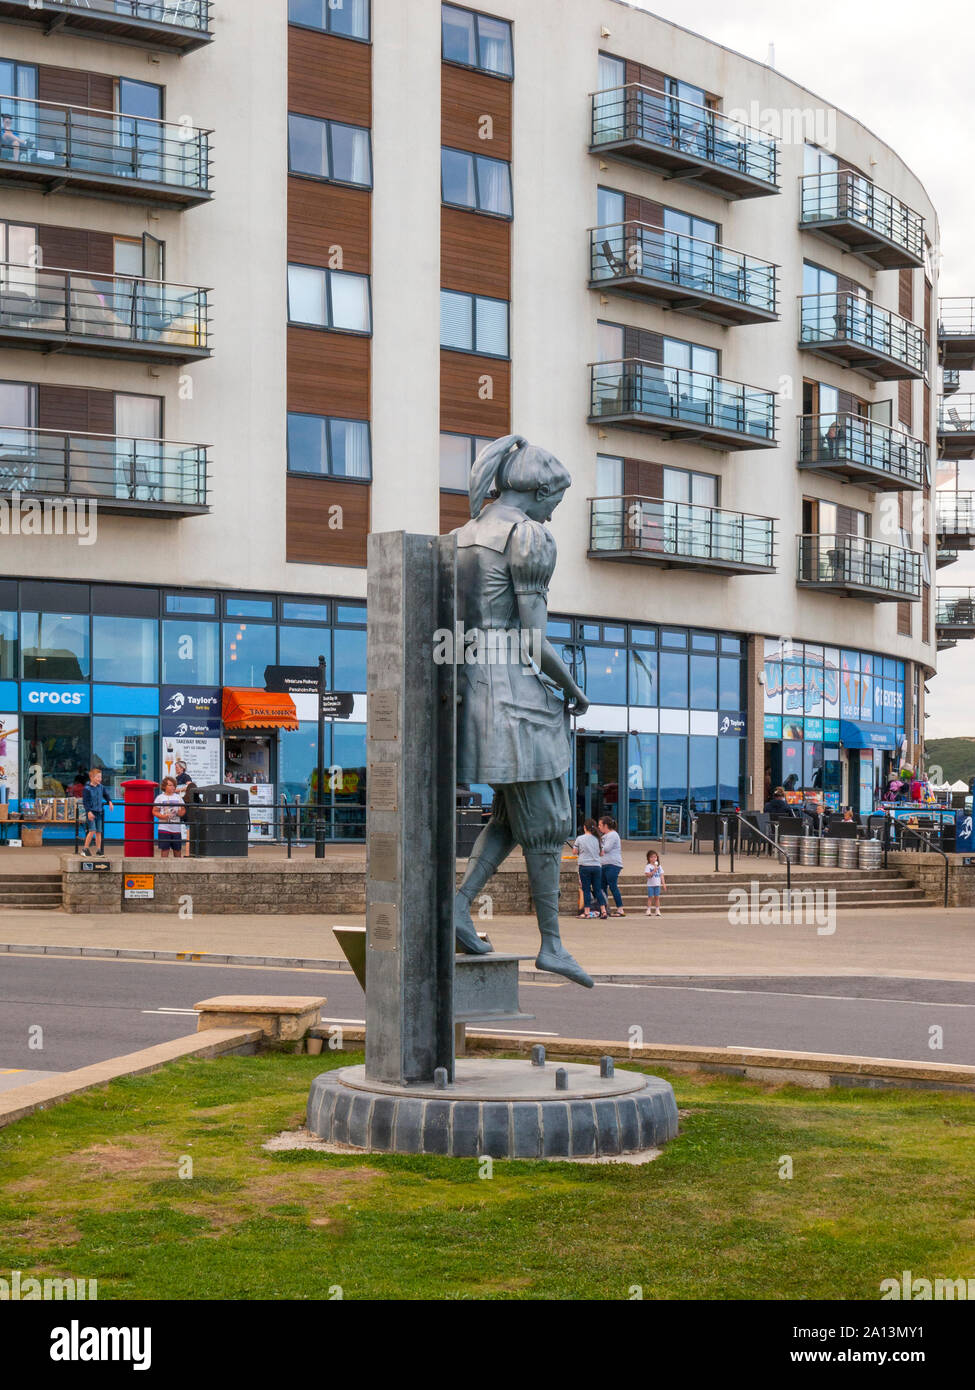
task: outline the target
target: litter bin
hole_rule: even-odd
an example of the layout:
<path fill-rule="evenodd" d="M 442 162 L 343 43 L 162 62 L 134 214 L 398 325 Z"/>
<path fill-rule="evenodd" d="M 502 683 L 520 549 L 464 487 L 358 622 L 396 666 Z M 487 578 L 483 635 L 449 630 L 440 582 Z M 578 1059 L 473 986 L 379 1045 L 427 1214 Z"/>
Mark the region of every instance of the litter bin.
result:
<path fill-rule="evenodd" d="M 246 788 L 218 785 L 197 789 L 190 794 L 192 809 L 191 814 L 194 857 L 248 857 L 249 797 Z"/>

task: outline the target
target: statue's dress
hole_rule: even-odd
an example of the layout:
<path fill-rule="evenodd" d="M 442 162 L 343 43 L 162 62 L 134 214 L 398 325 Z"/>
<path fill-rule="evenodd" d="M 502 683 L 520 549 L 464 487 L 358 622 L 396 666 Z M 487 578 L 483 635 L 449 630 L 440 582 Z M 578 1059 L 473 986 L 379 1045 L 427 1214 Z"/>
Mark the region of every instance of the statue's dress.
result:
<path fill-rule="evenodd" d="M 486 636 L 480 645 L 488 660 L 458 668 L 460 703 L 458 718 L 458 781 L 503 785 L 546 782 L 564 777 L 572 763 L 565 704 L 543 680 L 528 656 L 533 651 L 537 659 L 545 633 L 538 634 L 537 645 L 519 644 L 518 595 L 547 595 L 557 556 L 555 541 L 547 528 L 513 508 L 495 503 L 457 531 L 458 614 L 467 634 L 475 630 Z"/>

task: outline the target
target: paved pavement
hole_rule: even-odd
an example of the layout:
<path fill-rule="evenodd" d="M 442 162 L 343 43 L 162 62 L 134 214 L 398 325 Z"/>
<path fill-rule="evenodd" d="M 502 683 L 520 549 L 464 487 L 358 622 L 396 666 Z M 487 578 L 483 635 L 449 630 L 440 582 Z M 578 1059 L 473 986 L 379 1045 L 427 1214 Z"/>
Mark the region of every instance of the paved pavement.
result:
<path fill-rule="evenodd" d="M 739 1048 L 764 1048 L 975 1065 L 975 983 L 926 979 L 902 980 L 856 977 L 828 980 L 809 976 L 789 979 L 706 977 L 597 985 L 591 993 L 555 979 L 522 982 L 521 1007 L 535 1019 L 507 1030 L 516 1035 L 535 1034 L 541 1042 L 564 1037 Z M 215 993 L 319 994 L 327 998 L 322 1021 L 351 1025 L 364 1023 L 364 997 L 355 979 L 347 971 L 275 969 L 18 956 L 7 956 L 0 971 L 0 1067 L 66 1071 L 192 1033 L 197 1025 L 192 1004 Z M 28 1050 L 29 1028 L 43 1029 L 43 1051 Z M 931 1049 L 932 1028 L 941 1029 L 941 1048 Z M 20 1075 L 8 1083 L 16 1086 L 35 1078 Z"/>
<path fill-rule="evenodd" d="M 975 980 L 975 913 L 970 909 L 908 908 L 891 911 L 839 910 L 835 933 L 820 936 L 815 925 L 795 926 L 733 925 L 713 914 L 665 914 L 659 919 L 639 915 L 602 922 L 562 918 L 564 943 L 594 975 L 865 976 Z M 297 959 L 342 960 L 331 925 L 363 925 L 363 916 L 339 913 L 329 917 L 221 915 L 184 920 L 173 914 L 129 914 L 78 916 L 55 912 L 0 912 L 0 944 L 58 945 L 197 952 Z M 535 957 L 538 937 L 533 918 L 509 916 L 484 923 L 497 950 Z M 0 974 L 6 965 L 0 954 Z"/>

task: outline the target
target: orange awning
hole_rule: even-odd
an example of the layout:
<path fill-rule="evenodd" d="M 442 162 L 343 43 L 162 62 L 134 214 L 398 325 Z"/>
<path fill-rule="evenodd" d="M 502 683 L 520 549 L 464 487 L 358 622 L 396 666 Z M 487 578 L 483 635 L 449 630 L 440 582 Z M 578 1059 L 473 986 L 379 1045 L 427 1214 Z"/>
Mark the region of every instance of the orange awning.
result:
<path fill-rule="evenodd" d="M 243 689 L 225 688 L 223 694 L 222 718 L 225 727 L 229 729 L 256 729 L 279 728 L 297 731 L 300 727 L 293 699 L 289 695 L 281 693 L 271 693 L 256 689 Z"/>

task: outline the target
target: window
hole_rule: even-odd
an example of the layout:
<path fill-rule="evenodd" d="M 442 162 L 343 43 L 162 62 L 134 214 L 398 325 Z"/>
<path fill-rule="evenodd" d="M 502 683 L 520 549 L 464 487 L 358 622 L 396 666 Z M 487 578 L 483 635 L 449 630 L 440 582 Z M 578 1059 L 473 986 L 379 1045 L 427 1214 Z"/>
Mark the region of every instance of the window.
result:
<path fill-rule="evenodd" d="M 615 190 L 599 187 L 597 195 L 597 220 L 599 228 L 605 228 L 623 223 L 625 219 L 625 195 Z"/>
<path fill-rule="evenodd" d="M 338 691 L 364 692 L 366 688 L 366 643 L 367 635 L 365 629 L 336 629 L 333 634 L 334 648 L 334 657 L 331 672 L 331 688 Z"/>
<path fill-rule="evenodd" d="M 328 629 L 309 627 L 293 626 L 295 627 L 281 627 L 279 631 L 279 660 L 282 665 L 316 666 L 320 655 L 326 658 L 327 675 L 331 673 L 331 634 Z"/>
<path fill-rule="evenodd" d="M 264 689 L 264 674 L 266 666 L 276 664 L 277 656 L 276 628 L 272 625 L 264 625 L 242 622 L 223 624 L 223 672 L 225 685 Z"/>
<path fill-rule="evenodd" d="M 511 165 L 504 161 L 449 148 L 442 148 L 442 200 L 446 204 L 507 217 L 512 217 Z"/>
<path fill-rule="evenodd" d="M 152 780 L 157 765 L 156 752 L 158 720 L 144 717 L 122 716 L 118 717 L 95 717 L 92 722 L 93 766 L 103 768 L 103 781 L 114 801 L 118 803 L 123 801 L 122 783 L 132 779 Z"/>
<path fill-rule="evenodd" d="M 189 621 L 164 621 L 162 646 L 163 658 L 162 684 L 177 685 L 217 686 L 220 680 L 219 663 L 219 626 L 215 623 Z"/>
<path fill-rule="evenodd" d="M 510 22 L 445 4 L 442 8 L 442 56 L 445 61 L 477 69 L 490 74 L 509 78 L 513 76 L 512 26 Z"/>
<path fill-rule="evenodd" d="M 235 597 L 226 597 L 225 602 L 225 613 L 228 618 L 252 618 L 269 620 L 274 618 L 274 599 L 246 599 Z"/>
<path fill-rule="evenodd" d="M 440 437 L 440 488 L 443 490 L 466 493 L 469 489 L 471 467 L 476 458 L 483 448 L 494 441 L 484 438 L 444 433 Z"/>
<path fill-rule="evenodd" d="M 368 188 L 372 187 L 371 133 L 366 128 L 290 113 L 289 118 L 289 172 L 329 181 Z"/>
<path fill-rule="evenodd" d="M 663 468 L 663 496 L 665 500 L 714 507 L 718 505 L 718 480 L 717 476 L 670 468 Z"/>
<path fill-rule="evenodd" d="M 509 356 L 509 306 L 507 301 L 441 290 L 441 347 L 502 357 Z"/>
<path fill-rule="evenodd" d="M 370 277 L 343 272 L 296 265 L 288 265 L 288 314 L 291 323 L 363 333 L 371 333 Z"/>
<path fill-rule="evenodd" d="M 194 615 L 216 615 L 216 597 L 205 595 L 179 594 L 167 594 L 165 598 L 165 609 L 166 613 Z"/>
<path fill-rule="evenodd" d="M 158 626 L 155 620 L 146 618 L 107 616 L 94 616 L 93 621 L 93 678 L 96 682 L 156 685 L 158 668 L 157 646 L 158 638 Z"/>
<path fill-rule="evenodd" d="M 367 41 L 370 37 L 370 9 L 369 0 L 321 0 L 289 0 L 288 17 L 289 23 L 330 33 L 339 36 Z"/>
<path fill-rule="evenodd" d="M 18 615 L 14 612 L 0 612 L 0 679 L 13 680 L 17 678 L 19 670 L 18 661 Z"/>
<path fill-rule="evenodd" d="M 288 413 L 288 472 L 347 478 L 365 481 L 371 480 L 371 448 L 369 422 L 294 413 Z"/>
<path fill-rule="evenodd" d="M 78 682 L 88 680 L 90 676 L 89 616 L 44 612 L 25 612 L 22 616 L 22 663 L 24 679 L 51 682 Z"/>
<path fill-rule="evenodd" d="M 307 622 L 327 624 L 329 620 L 329 610 L 327 604 L 282 601 L 282 619 L 287 622 Z"/>
<path fill-rule="evenodd" d="M 596 496 L 604 498 L 620 498 L 623 493 L 624 461 L 622 457 L 598 455 L 596 462 Z"/>

